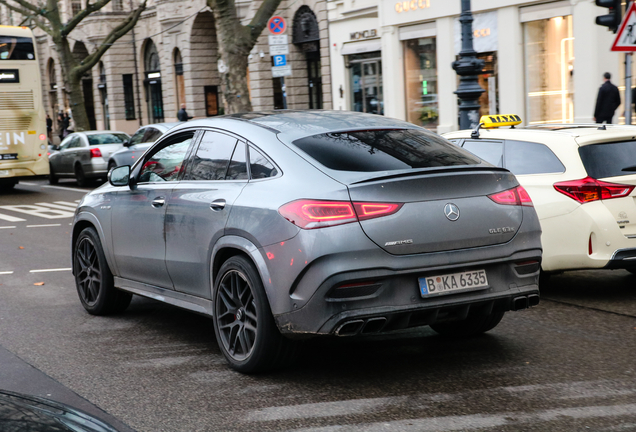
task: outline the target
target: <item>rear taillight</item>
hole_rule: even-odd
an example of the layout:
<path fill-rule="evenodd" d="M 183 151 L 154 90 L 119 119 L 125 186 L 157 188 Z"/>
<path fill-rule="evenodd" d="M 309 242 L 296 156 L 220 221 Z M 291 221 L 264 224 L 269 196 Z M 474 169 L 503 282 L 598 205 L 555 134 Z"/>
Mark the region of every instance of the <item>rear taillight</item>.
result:
<path fill-rule="evenodd" d="M 635 186 L 610 183 L 597 180 L 590 177 L 583 178 L 585 179 L 555 183 L 554 188 L 559 192 L 581 203 L 584 203 L 628 196 L 633 190 Z"/>
<path fill-rule="evenodd" d="M 494 194 L 487 196 L 496 203 L 504 205 L 531 206 L 533 206 L 532 200 L 526 190 L 521 186 Z"/>
<path fill-rule="evenodd" d="M 298 200 L 285 204 L 279 208 L 279 213 L 286 219 L 298 226 L 304 229 L 312 229 L 338 225 L 386 216 L 397 212 L 401 208 L 402 204 L 390 203 L 381 203 L 336 201 Z"/>
<path fill-rule="evenodd" d="M 102 157 L 102 153 L 101 153 L 100 149 L 96 148 L 91 148 L 93 149 L 90 149 L 91 158 L 100 157 Z"/>

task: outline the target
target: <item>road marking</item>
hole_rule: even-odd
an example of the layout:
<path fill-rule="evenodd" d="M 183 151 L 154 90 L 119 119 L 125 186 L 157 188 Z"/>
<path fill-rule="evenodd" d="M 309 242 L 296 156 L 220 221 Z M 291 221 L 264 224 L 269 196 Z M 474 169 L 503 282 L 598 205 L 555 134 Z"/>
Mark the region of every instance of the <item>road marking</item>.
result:
<path fill-rule="evenodd" d="M 26 225 L 27 228 L 40 227 L 50 227 L 61 226 L 61 224 L 41 224 L 39 225 Z"/>
<path fill-rule="evenodd" d="M 5 220 L 11 222 L 16 222 L 27 221 L 24 219 L 12 216 L 1 214 L 0 215 L 0 220 Z"/>
<path fill-rule="evenodd" d="M 69 206 L 73 208 L 75 208 L 77 207 L 77 203 L 74 202 L 58 201 L 53 202 L 56 204 Z"/>
<path fill-rule="evenodd" d="M 12 271 L 2 271 L 1 273 L 0 271 L 0 275 L 9 275 L 15 273 Z"/>
<path fill-rule="evenodd" d="M 412 432 L 437 432 L 462 431 L 528 424 L 532 424 L 536 427 L 538 423 L 563 420 L 617 417 L 633 415 L 636 410 L 636 404 L 623 404 L 625 405 L 592 406 L 549 409 L 541 411 L 534 411 L 528 414 L 519 412 L 508 412 L 496 414 L 481 414 L 433 417 L 352 425 L 347 426 L 346 431 L 383 432 L 395 431 Z M 296 432 L 338 432 L 343 430 L 342 425 L 322 427 L 297 429 Z"/>
<path fill-rule="evenodd" d="M 16 226 L 0 226 L 0 229 L 11 229 L 16 228 Z"/>
<path fill-rule="evenodd" d="M 53 188 L 57 189 L 73 191 L 78 192 L 86 193 L 91 191 L 91 189 L 79 189 L 66 187 L 56 186 L 46 185 L 48 186 L 41 186 L 44 188 Z"/>
<path fill-rule="evenodd" d="M 69 271 L 73 269 L 69 268 L 58 268 L 56 269 L 44 269 L 30 270 L 30 273 L 35 273 L 50 272 Z"/>
<path fill-rule="evenodd" d="M 70 210 L 66 211 L 39 206 L 33 205 L 10 205 L 8 206 L 0 206 L 0 209 L 4 209 L 28 214 L 32 216 L 36 216 L 41 217 L 48 219 L 64 218 L 69 217 L 73 217 L 75 213 Z M 16 222 L 19 220 L 8 220 L 11 221 Z"/>
<path fill-rule="evenodd" d="M 56 209 L 64 210 L 68 211 L 71 210 L 70 206 L 64 205 L 55 204 L 47 203 L 35 203 L 36 205 L 43 206 Z M 73 209 L 76 208 L 76 205 L 73 205 Z"/>

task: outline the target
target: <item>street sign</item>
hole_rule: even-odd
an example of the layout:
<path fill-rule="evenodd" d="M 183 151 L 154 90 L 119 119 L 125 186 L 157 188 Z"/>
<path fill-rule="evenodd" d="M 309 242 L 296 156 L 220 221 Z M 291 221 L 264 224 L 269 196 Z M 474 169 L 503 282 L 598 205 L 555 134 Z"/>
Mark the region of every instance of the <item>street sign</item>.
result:
<path fill-rule="evenodd" d="M 280 55 L 288 55 L 289 53 L 289 46 L 290 45 L 287 44 L 283 45 L 270 45 L 269 48 L 269 52 L 271 56 Z"/>
<path fill-rule="evenodd" d="M 636 51 L 636 2 L 632 2 L 625 16 L 617 33 L 616 38 L 611 48 L 611 51 L 623 51 L 632 52 Z"/>
<path fill-rule="evenodd" d="M 268 41 L 269 45 L 284 45 L 288 44 L 288 36 L 286 35 L 269 35 L 268 37 Z"/>
<path fill-rule="evenodd" d="M 284 66 L 276 66 L 272 67 L 272 77 L 275 78 L 280 77 L 291 76 L 292 74 L 291 65 L 286 65 Z"/>
<path fill-rule="evenodd" d="M 284 33 L 287 27 L 286 22 L 283 17 L 277 16 L 273 16 L 268 22 L 267 26 L 270 32 L 275 35 L 279 35 Z"/>
<path fill-rule="evenodd" d="M 274 55 L 273 58 L 274 66 L 286 66 L 287 64 L 285 55 Z"/>

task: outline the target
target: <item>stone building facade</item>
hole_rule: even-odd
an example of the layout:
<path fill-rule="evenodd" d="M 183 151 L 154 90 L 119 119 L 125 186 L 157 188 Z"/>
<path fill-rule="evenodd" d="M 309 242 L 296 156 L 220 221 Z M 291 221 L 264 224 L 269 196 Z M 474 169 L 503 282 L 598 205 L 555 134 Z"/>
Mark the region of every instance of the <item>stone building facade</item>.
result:
<path fill-rule="evenodd" d="M 139 126 L 151 123 L 175 121 L 180 105 L 185 102 L 189 115 L 198 118 L 224 114 L 217 54 L 218 50 L 213 15 L 204 1 L 150 0 L 135 29 L 113 44 L 100 61 L 83 80 L 84 95 L 93 128 L 134 132 Z M 283 0 L 275 14 L 286 19 L 289 42 L 288 62 L 293 74 L 283 80 L 272 77 L 272 60 L 269 54 L 268 29 L 264 30 L 250 55 L 249 66 L 250 95 L 254 110 L 268 110 L 283 107 L 283 90 L 286 95 L 286 105 L 288 109 L 332 108 L 328 29 L 326 0 Z M 87 56 L 111 29 L 128 14 L 137 1 L 112 0 L 105 8 L 85 19 L 70 35 L 72 52 L 79 58 Z M 46 110 L 54 119 L 59 111 L 71 112 L 65 91 L 58 55 L 50 37 L 36 28 L 39 61 L 42 72 Z M 246 25 L 260 5 L 260 1 L 237 0 L 236 5 L 239 16 Z M 25 23 L 21 17 L 0 6 L 0 24 L 19 25 Z M 59 0 L 61 10 L 67 19 L 84 4 L 77 0 Z"/>

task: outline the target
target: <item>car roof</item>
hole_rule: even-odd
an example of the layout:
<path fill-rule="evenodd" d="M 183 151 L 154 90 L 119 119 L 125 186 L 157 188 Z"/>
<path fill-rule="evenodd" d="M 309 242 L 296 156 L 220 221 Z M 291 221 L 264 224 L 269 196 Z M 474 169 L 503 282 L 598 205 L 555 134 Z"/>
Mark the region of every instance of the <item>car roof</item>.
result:
<path fill-rule="evenodd" d="M 181 124 L 188 127 L 215 126 L 223 124 L 228 125 L 227 121 L 246 122 L 267 129 L 285 139 L 291 141 L 304 137 L 339 131 L 374 129 L 422 129 L 417 126 L 407 122 L 383 116 L 349 111 L 325 110 L 273 110 L 271 111 L 262 111 L 234 114 L 190 121 Z"/>
<path fill-rule="evenodd" d="M 151 127 L 157 128 L 163 132 L 165 132 L 170 129 L 176 126 L 185 123 L 183 122 L 165 122 L 163 123 L 156 123 L 145 125 L 139 128 L 139 129 Z"/>
<path fill-rule="evenodd" d="M 99 130 L 95 131 L 86 131 L 76 132 L 74 133 L 89 135 L 105 134 L 110 133 L 116 133 L 128 135 L 127 133 L 121 131 L 103 130 Z"/>
<path fill-rule="evenodd" d="M 510 128 L 479 129 L 480 139 L 490 139 L 533 140 L 546 143 L 553 142 L 553 143 L 566 137 L 570 137 L 580 146 L 608 142 L 612 142 L 636 139 L 636 126 L 626 125 L 573 124 L 538 124 L 524 127 Z M 462 130 L 460 131 L 447 133 L 442 135 L 448 139 L 459 138 L 470 138 L 471 130 Z"/>

